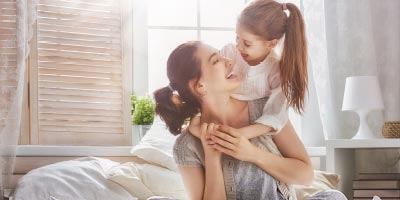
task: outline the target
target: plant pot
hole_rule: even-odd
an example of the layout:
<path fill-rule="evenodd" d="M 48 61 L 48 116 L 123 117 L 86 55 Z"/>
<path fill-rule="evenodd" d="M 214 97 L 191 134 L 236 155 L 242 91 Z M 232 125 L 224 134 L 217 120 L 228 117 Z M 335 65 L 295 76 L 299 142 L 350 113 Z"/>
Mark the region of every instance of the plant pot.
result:
<path fill-rule="evenodd" d="M 146 133 L 151 127 L 153 125 L 134 125 L 132 126 L 133 134 L 133 141 L 134 145 L 136 143 L 135 141 L 135 137 L 137 142 L 138 142 L 143 138 Z"/>

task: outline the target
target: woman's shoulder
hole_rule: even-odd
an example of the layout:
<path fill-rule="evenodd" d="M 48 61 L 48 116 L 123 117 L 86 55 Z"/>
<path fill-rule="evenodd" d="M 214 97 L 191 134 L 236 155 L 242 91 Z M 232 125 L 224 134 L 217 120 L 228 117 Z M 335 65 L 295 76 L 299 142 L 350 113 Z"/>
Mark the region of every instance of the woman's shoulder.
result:
<path fill-rule="evenodd" d="M 174 145 L 173 150 L 174 158 L 176 162 L 178 165 L 191 166 L 201 166 L 204 157 L 204 153 L 202 147 L 200 139 L 199 139 L 191 134 L 188 129 L 186 129 L 182 131 L 182 132 L 177 138 Z"/>
<path fill-rule="evenodd" d="M 184 129 L 179 135 L 176 140 L 174 146 L 176 146 L 182 144 L 189 144 L 196 143 L 199 139 L 195 137 L 195 136 L 190 133 L 188 129 Z"/>

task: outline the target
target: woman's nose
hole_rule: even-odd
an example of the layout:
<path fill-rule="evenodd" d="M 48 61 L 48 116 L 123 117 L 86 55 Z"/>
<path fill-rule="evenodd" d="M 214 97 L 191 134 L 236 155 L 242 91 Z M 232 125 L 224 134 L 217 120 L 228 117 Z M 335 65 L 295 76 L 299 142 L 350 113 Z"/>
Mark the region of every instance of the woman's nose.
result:
<path fill-rule="evenodd" d="M 228 58 L 224 58 L 226 65 L 230 67 L 231 66 L 233 65 L 233 61 L 232 60 Z"/>

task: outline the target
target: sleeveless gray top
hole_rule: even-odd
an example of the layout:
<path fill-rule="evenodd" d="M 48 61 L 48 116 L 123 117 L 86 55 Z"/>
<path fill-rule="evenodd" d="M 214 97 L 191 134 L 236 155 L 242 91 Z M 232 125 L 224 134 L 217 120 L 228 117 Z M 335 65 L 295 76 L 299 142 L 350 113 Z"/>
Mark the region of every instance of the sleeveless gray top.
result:
<path fill-rule="evenodd" d="M 296 198 L 294 191 L 292 187 L 278 181 L 254 164 L 252 163 L 241 161 L 223 154 L 221 161 L 222 165 L 224 179 L 227 199 L 232 200 L 265 199 L 269 199 L 274 200 L 283 198 L 287 200 L 295 200 Z M 191 134 L 188 130 L 184 130 L 176 140 L 173 150 L 175 162 L 179 165 L 193 167 L 205 167 L 203 147 L 200 140 Z M 258 147 L 278 155 L 281 155 L 278 149 L 272 139 L 272 136 L 267 135 L 263 135 L 249 140 L 249 141 Z M 248 103 L 249 108 L 250 122 L 252 122 L 262 115 L 262 111 L 267 98 L 250 101 Z"/>

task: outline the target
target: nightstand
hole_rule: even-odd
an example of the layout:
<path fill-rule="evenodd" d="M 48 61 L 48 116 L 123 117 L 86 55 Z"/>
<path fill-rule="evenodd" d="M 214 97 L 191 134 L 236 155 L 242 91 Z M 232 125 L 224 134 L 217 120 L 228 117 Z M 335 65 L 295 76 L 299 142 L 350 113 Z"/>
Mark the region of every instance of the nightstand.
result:
<path fill-rule="evenodd" d="M 332 172 L 340 175 L 340 179 L 339 190 L 345 194 L 348 199 L 353 199 L 352 182 L 354 178 L 356 172 L 355 165 L 355 149 L 381 149 L 388 148 L 395 149 L 400 148 L 400 139 L 382 139 L 375 139 L 356 140 L 348 139 L 342 139 L 326 140 L 326 168 L 328 172 Z"/>

